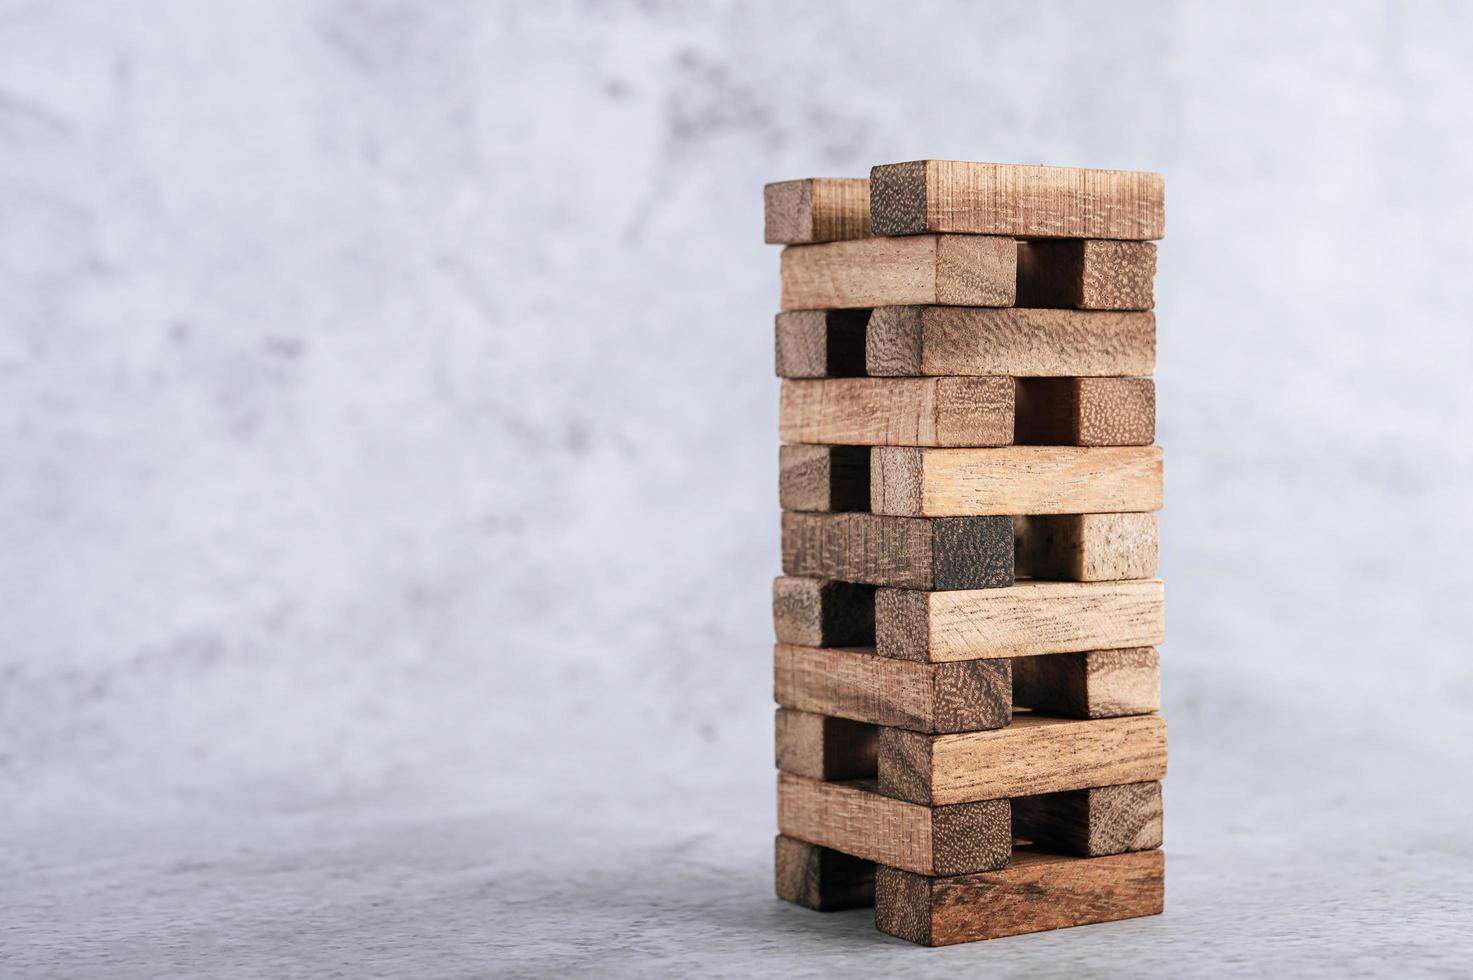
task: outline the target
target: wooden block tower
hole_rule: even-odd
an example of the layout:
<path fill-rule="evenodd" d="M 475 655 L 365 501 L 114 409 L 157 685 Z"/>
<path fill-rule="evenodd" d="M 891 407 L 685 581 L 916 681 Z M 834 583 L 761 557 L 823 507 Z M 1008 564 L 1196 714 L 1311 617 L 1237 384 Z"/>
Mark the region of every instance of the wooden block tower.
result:
<path fill-rule="evenodd" d="M 1158 645 L 1164 631 L 1162 582 L 1156 578 L 1163 456 L 1155 441 L 1155 243 L 1164 232 L 1163 180 L 1149 173 L 922 160 L 873 168 L 868 179 L 808 179 L 766 186 L 766 241 L 783 244 L 775 358 L 781 382 L 782 575 L 774 584 L 777 798 L 776 891 L 786 901 L 821 910 L 873 905 L 878 929 L 924 945 L 950 944 L 1154 914 L 1163 911 L 1162 780 L 1166 773 L 1166 729 L 1159 715 Z"/>

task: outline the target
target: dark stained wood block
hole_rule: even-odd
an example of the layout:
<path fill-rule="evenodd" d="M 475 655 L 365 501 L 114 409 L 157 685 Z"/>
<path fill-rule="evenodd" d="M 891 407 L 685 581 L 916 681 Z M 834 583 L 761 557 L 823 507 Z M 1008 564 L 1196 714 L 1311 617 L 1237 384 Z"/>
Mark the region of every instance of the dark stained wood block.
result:
<path fill-rule="evenodd" d="M 846 719 L 779 707 L 775 715 L 776 766 L 781 771 L 822 780 L 845 780 L 875 777 L 878 727 Z"/>
<path fill-rule="evenodd" d="M 775 890 L 778 898 L 816 911 L 833 911 L 871 906 L 874 902 L 875 863 L 823 847 L 779 835 L 775 839 Z"/>
<path fill-rule="evenodd" d="M 853 377 L 865 375 L 867 327 L 870 309 L 852 310 L 803 310 L 777 314 L 775 322 L 776 373 L 779 377 L 797 378 Z"/>
<path fill-rule="evenodd" d="M 782 521 L 783 569 L 786 574 L 919 589 L 975 589 L 1000 588 L 1012 585 L 1015 548 L 1012 520 L 1004 517 L 932 520 L 863 514 L 784 513 Z"/>
<path fill-rule="evenodd" d="M 883 932 L 924 945 L 939 946 L 1070 927 L 1162 913 L 1164 906 L 1164 857 L 1158 849 L 1093 858 L 1072 857 L 1031 850 L 1017 850 L 1005 869 L 961 876 L 931 877 L 892 867 L 878 866 L 875 878 L 876 926 Z"/>
<path fill-rule="evenodd" d="M 812 578 L 783 576 L 775 579 L 773 587 L 773 610 L 776 639 L 780 642 L 822 647 L 841 646 L 874 646 L 874 586 Z"/>
<path fill-rule="evenodd" d="M 1100 856 L 1161 847 L 1163 832 L 1162 785 L 1158 782 L 1143 782 L 1016 798 L 1012 803 L 1012 833 L 1014 838 L 1066 853 L 1084 856 Z"/>
<path fill-rule="evenodd" d="M 872 649 L 824 648 L 777 644 L 774 654 L 774 699 L 784 707 L 879 725 L 896 726 L 923 732 L 964 732 L 1004 727 L 1010 722 L 1012 695 L 1010 660 L 978 660 L 944 664 L 925 664 L 877 656 Z"/>
<path fill-rule="evenodd" d="M 816 512 L 869 511 L 869 446 L 783 445 L 780 449 L 779 499 L 783 510 Z"/>
<path fill-rule="evenodd" d="M 1017 305 L 1024 307 L 1057 307 L 1099 310 L 1148 310 L 1154 307 L 1154 279 L 1156 264 L 1156 246 L 1149 242 L 1081 240 L 1020 242 L 1017 272 Z"/>
<path fill-rule="evenodd" d="M 1155 383 L 1149 378 L 1084 378 L 1019 378 L 1016 383 L 1015 427 L 1012 440 L 1019 445 L 1100 446 L 1148 446 L 1155 441 Z"/>
<path fill-rule="evenodd" d="M 1153 647 L 1132 648 L 1022 657 L 1013 659 L 1013 704 L 1043 713 L 1074 718 L 1103 718 L 1155 713 L 1160 707 L 1159 655 Z"/>

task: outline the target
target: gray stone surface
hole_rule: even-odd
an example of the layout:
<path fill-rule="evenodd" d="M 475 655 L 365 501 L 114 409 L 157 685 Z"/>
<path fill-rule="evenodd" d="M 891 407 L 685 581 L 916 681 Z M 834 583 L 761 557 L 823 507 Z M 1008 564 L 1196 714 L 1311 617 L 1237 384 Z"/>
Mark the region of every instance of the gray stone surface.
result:
<path fill-rule="evenodd" d="M 1467 972 L 1473 604 L 1468 298 L 1473 7 L 1448 4 L 535 4 L 340 2 L 43 3 L 0 1 L 0 595 L 0 974 L 8 976 L 959 976 L 1456 975 Z M 925 156 L 1150 168 L 1168 175 L 1168 234 L 1160 260 L 1160 435 L 1169 463 L 1163 542 L 1171 641 L 1162 649 L 1173 771 L 1167 787 L 1168 914 L 1148 920 L 927 952 L 876 935 L 865 913 L 808 914 L 772 900 L 768 579 L 777 569 L 775 381 L 769 375 L 778 254 L 761 243 L 760 183 Z"/>

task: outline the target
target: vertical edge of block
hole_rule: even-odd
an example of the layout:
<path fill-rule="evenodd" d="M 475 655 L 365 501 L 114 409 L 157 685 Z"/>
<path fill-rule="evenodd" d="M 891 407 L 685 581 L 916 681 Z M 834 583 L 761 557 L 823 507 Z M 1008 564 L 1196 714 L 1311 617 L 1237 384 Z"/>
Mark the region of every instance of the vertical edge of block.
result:
<path fill-rule="evenodd" d="M 930 624 L 929 593 L 915 590 L 880 588 L 875 595 L 875 644 L 878 655 L 925 663 L 930 661 Z"/>
<path fill-rule="evenodd" d="M 1011 659 L 997 659 L 962 661 L 932 665 L 933 698 L 932 727 L 936 733 L 949 733 L 988 730 L 1006 727 L 1011 722 L 1014 697 L 1013 669 Z"/>
<path fill-rule="evenodd" d="M 764 241 L 769 244 L 784 244 L 805 243 L 814 241 L 812 183 L 809 179 L 770 182 L 764 186 Z"/>
<path fill-rule="evenodd" d="M 878 787 L 881 793 L 913 803 L 932 806 L 933 756 L 934 739 L 930 736 L 902 729 L 884 727 L 880 729 L 877 750 L 877 765 Z"/>
<path fill-rule="evenodd" d="M 1006 867 L 1012 853 L 1013 825 L 1010 801 L 1004 798 L 938 807 L 932 809 L 932 874 L 939 875 L 973 873 Z"/>
<path fill-rule="evenodd" d="M 957 590 L 1010 587 L 1015 581 L 1015 545 L 1012 519 L 1004 516 L 930 518 L 933 577 L 932 588 L 938 590 Z"/>
<path fill-rule="evenodd" d="M 875 447 L 870 453 L 870 510 L 875 513 L 902 516 L 923 516 L 923 455 L 920 449 L 909 447 Z"/>
<path fill-rule="evenodd" d="M 924 307 L 903 307 L 877 307 L 872 311 L 867 323 L 864 355 L 866 372 L 872 377 L 914 377 L 924 375 Z"/>
<path fill-rule="evenodd" d="M 937 235 L 935 252 L 935 300 L 938 305 L 981 307 L 1013 307 L 1016 303 L 1018 280 L 1018 250 L 1016 242 L 1010 237 L 971 235 Z"/>
<path fill-rule="evenodd" d="M 927 178 L 928 167 L 926 161 L 912 161 L 903 163 L 874 166 L 870 173 L 870 203 L 872 232 L 877 235 L 886 236 L 920 234 L 927 230 L 928 195 Z"/>
<path fill-rule="evenodd" d="M 970 377 L 943 377 L 934 379 L 932 410 L 933 445 L 955 447 L 999 447 L 1012 444 L 1014 440 L 1016 405 L 1016 385 L 1011 377 L 989 376 Z"/>
<path fill-rule="evenodd" d="M 932 906 L 931 895 L 933 879 L 896 868 L 881 865 L 876 868 L 874 881 L 875 927 L 881 932 L 922 945 L 930 945 L 932 935 L 931 910 Z"/>

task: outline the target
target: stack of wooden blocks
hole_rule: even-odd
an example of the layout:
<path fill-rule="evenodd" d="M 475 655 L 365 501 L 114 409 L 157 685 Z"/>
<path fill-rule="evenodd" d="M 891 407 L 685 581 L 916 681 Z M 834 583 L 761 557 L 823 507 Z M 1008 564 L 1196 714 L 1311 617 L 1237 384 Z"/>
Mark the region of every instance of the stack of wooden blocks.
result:
<path fill-rule="evenodd" d="M 874 905 L 878 929 L 921 944 L 942 945 L 1154 914 L 1163 910 L 1162 800 L 1167 735 L 1159 710 L 1158 644 L 1163 640 L 1163 585 L 1156 577 L 1163 459 L 1155 440 L 1155 244 L 1164 231 L 1164 186 L 1158 174 L 937 161 L 876 166 L 868 179 L 813 179 L 769 184 L 765 192 L 767 242 L 781 243 L 782 301 L 776 324 L 777 372 L 782 380 L 780 486 L 784 575 L 774 582 L 777 796 L 776 886 L 779 897 L 818 910 Z"/>

